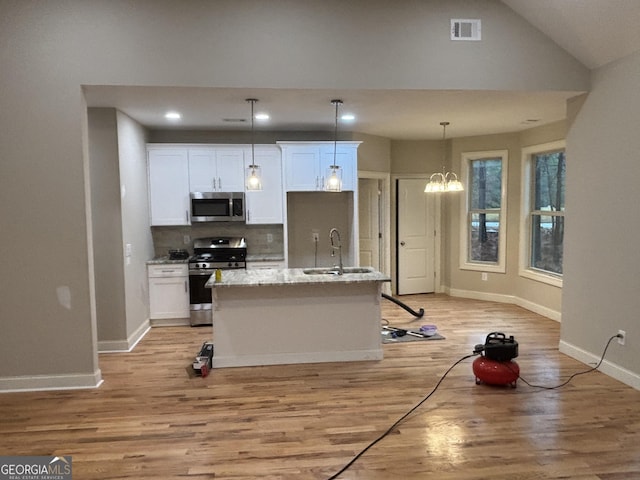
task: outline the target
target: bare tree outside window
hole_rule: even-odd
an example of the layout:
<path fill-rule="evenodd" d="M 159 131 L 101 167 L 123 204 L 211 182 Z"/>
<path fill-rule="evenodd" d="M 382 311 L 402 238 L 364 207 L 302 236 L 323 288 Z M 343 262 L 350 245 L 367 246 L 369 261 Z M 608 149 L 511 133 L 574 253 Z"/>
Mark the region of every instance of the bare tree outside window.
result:
<path fill-rule="evenodd" d="M 468 258 L 471 262 L 499 263 L 499 236 L 501 225 L 502 173 L 502 160 L 498 158 L 472 160 L 470 164 L 469 208 L 470 234 Z"/>
<path fill-rule="evenodd" d="M 533 174 L 533 183 L 532 187 L 533 201 L 531 216 L 531 241 L 530 264 L 532 268 L 558 275 L 562 274 L 565 197 L 566 162 L 564 150 L 534 155 L 532 164 Z"/>

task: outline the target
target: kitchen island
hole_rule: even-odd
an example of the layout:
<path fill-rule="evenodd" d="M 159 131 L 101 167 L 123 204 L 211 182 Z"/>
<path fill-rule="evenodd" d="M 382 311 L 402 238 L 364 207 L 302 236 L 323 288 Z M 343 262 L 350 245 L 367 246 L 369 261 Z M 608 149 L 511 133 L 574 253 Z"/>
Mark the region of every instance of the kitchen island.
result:
<path fill-rule="evenodd" d="M 389 277 L 372 269 L 346 269 L 343 275 L 332 274 L 323 269 L 224 270 L 220 281 L 216 282 L 213 275 L 205 286 L 212 288 L 214 349 L 213 368 L 303 363 L 382 360 L 380 299 L 382 283 L 391 281 Z"/>

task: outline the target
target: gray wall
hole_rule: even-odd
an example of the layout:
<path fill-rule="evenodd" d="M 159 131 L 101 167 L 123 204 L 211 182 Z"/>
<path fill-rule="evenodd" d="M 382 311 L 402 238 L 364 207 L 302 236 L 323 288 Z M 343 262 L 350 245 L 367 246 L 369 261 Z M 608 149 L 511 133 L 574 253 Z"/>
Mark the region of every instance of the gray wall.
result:
<path fill-rule="evenodd" d="M 148 323 L 148 284 L 145 261 L 153 255 L 153 243 L 149 227 L 147 182 L 145 130 L 135 121 L 113 108 L 89 108 L 88 113 L 88 137 L 91 192 L 90 207 L 91 215 L 93 256 L 95 272 L 97 337 L 99 350 L 128 350 Z M 124 252 L 128 243 L 131 247 L 131 253 L 128 257 Z"/>
<path fill-rule="evenodd" d="M 124 275 L 122 233 L 122 212 L 120 198 L 120 177 L 116 110 L 112 108 L 91 108 L 88 112 L 89 140 L 89 153 L 91 181 L 92 232 L 95 272 L 96 306 L 97 333 L 99 342 L 111 342 L 126 339 L 125 279 Z"/>
<path fill-rule="evenodd" d="M 554 124 L 517 133 L 455 139 L 453 148 L 454 170 L 460 172 L 462 167 L 460 159 L 463 152 L 502 150 L 508 150 L 507 172 L 506 263 L 506 273 L 487 273 L 488 281 L 481 281 L 481 272 L 477 271 L 459 269 L 460 261 L 460 240 L 461 216 L 460 203 L 464 197 L 460 195 L 449 196 L 447 204 L 448 212 L 444 216 L 446 223 L 445 232 L 447 249 L 446 255 L 447 275 L 444 280 L 450 288 L 460 294 L 479 292 L 484 293 L 484 298 L 517 303 L 544 314 L 559 319 L 562 305 L 562 288 L 553 286 L 519 276 L 519 245 L 527 239 L 520 239 L 521 192 L 522 164 L 521 151 L 523 147 L 564 139 L 566 132 L 564 121 Z"/>
<path fill-rule="evenodd" d="M 640 53 L 594 71 L 592 90 L 576 116 L 567 138 L 568 154 L 567 179 L 567 228 L 565 240 L 562 337 L 562 350 L 584 360 L 600 356 L 606 340 L 620 329 L 627 332 L 626 344 L 623 348 L 614 344 L 607 354 L 607 359 L 619 368 L 612 368 L 608 361 L 605 366 L 613 374 L 640 389 L 640 253 L 640 226 L 638 208 L 640 204 L 640 167 L 639 154 L 640 96 L 637 91 L 640 74 Z"/>
<path fill-rule="evenodd" d="M 136 342 L 143 330 L 148 324 L 149 310 L 147 270 L 145 262 L 154 256 L 154 247 L 149 222 L 146 141 L 146 131 L 142 126 L 127 116 L 118 111 L 117 116 L 118 148 L 120 179 L 115 186 L 119 194 L 122 213 L 122 237 L 119 243 L 121 256 L 112 258 L 113 262 L 123 264 L 125 293 L 126 323 L 125 336 L 121 345 L 128 349 Z M 131 245 L 129 257 L 125 252 L 123 259 L 122 253 L 127 245 Z"/>
<path fill-rule="evenodd" d="M 95 289 L 90 194 L 91 167 L 88 160 L 87 113 L 81 85 L 154 85 L 203 87 L 441 89 L 588 90 L 590 79 L 588 70 L 497 0 L 398 1 L 370 0 L 300 2 L 296 0 L 260 1 L 221 0 L 214 2 L 161 0 L 115 1 L 60 0 L 53 2 L 0 0 L 0 160 L 0 217 L 4 225 L 11 225 L 12 236 L 3 235 L 0 250 L 3 334 L 0 338 L 0 389 L 94 385 L 100 381 L 97 348 L 95 299 L 102 293 Z M 484 30 L 493 32 L 481 42 L 466 46 L 448 39 L 449 19 L 482 17 Z M 36 349 L 46 362 L 23 362 L 25 350 Z M 46 251 L 47 255 L 16 255 L 16 243 L 21 253 Z"/>
<path fill-rule="evenodd" d="M 441 196 L 442 241 L 440 254 L 442 259 L 441 284 L 444 290 L 456 295 L 473 297 L 518 303 L 550 316 L 560 318 L 562 305 L 562 289 L 518 276 L 520 232 L 521 184 L 521 151 L 523 147 L 564 139 L 566 135 L 566 125 L 564 121 L 515 133 L 449 139 L 444 146 L 443 141 L 392 141 L 392 173 L 397 176 L 422 174 L 426 176 L 434 172 L 441 171 L 443 165 L 460 175 L 461 171 L 461 156 L 463 152 L 508 150 L 507 219 L 507 240 L 506 273 L 489 273 L 487 281 L 481 281 L 481 272 L 459 269 L 461 215 L 460 206 L 464 193 Z"/>
<path fill-rule="evenodd" d="M 338 228 L 341 241 L 344 266 L 352 266 L 357 264 L 356 252 L 351 251 L 350 245 L 352 236 L 354 192 L 348 191 L 338 193 L 316 192 L 287 192 L 288 252 L 288 264 L 289 268 L 334 266 L 338 264 L 338 255 L 331 257 L 332 250 L 330 246 L 329 233 L 332 228 Z M 315 244 L 312 234 L 314 230 L 318 232 L 319 241 Z"/>

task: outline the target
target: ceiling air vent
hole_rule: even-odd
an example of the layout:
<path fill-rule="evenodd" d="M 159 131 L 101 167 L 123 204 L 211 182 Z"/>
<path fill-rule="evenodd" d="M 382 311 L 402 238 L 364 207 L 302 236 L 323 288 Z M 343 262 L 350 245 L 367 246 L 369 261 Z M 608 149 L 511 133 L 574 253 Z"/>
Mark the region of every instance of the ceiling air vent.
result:
<path fill-rule="evenodd" d="M 451 19 L 451 40 L 474 41 L 481 41 L 481 19 Z"/>

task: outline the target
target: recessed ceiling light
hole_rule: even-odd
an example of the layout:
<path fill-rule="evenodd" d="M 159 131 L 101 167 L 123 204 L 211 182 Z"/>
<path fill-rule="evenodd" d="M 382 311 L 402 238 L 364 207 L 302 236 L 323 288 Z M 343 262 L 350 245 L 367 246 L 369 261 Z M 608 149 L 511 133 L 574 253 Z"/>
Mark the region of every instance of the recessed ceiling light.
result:
<path fill-rule="evenodd" d="M 169 120 L 180 120 L 181 118 L 181 114 L 178 112 L 172 111 L 165 113 L 165 118 Z"/>
<path fill-rule="evenodd" d="M 341 116 L 341 120 L 346 121 L 354 121 L 355 119 L 355 115 L 351 114 L 344 114 Z"/>
<path fill-rule="evenodd" d="M 267 113 L 261 112 L 262 113 L 258 113 L 255 115 L 255 119 L 261 121 L 269 120 L 270 118 L 270 117 Z"/>

